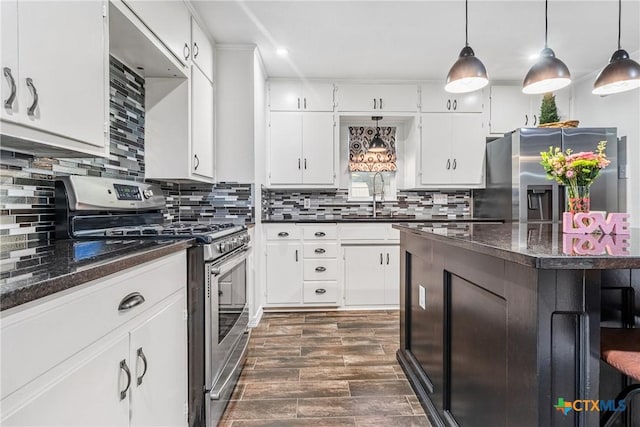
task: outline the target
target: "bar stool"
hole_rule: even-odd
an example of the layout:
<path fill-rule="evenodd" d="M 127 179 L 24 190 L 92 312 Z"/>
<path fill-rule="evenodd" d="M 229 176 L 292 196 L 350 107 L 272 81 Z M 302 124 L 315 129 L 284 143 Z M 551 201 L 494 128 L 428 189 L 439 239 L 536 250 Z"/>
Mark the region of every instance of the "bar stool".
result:
<path fill-rule="evenodd" d="M 602 360 L 633 380 L 640 381 L 640 328 L 601 328 L 601 356 Z M 628 408 L 631 401 L 634 396 L 640 394 L 640 384 L 632 384 L 621 391 L 615 399 L 616 403 L 623 400 Z M 609 410 L 602 413 L 600 423 L 601 427 L 610 427 L 622 412 L 618 411 Z"/>

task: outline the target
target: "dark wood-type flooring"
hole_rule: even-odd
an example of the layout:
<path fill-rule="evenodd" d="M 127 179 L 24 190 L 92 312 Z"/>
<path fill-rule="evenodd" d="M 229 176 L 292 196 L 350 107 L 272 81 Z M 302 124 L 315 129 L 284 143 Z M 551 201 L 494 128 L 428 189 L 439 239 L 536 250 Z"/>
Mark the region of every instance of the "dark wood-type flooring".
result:
<path fill-rule="evenodd" d="M 266 313 L 257 327 L 253 329 L 249 345 L 248 358 L 220 425 L 224 427 L 269 426 L 279 427 L 302 426 L 308 427 L 329 426 L 431 426 L 395 357 L 399 341 L 399 311 L 330 311 L 295 313 Z"/>

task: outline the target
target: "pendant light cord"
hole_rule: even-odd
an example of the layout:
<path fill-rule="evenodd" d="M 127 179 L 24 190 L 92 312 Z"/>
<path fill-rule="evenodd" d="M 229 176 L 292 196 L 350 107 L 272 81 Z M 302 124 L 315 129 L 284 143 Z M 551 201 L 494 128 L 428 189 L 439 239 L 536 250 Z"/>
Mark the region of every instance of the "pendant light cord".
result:
<path fill-rule="evenodd" d="M 469 46 L 468 41 L 468 0 L 465 0 L 465 47 L 467 47 Z"/>
<path fill-rule="evenodd" d="M 618 19 L 619 17 L 618 30 L 618 50 L 619 50 L 623 49 L 621 47 L 621 0 L 619 0 L 619 14 Z"/>
<path fill-rule="evenodd" d="M 545 0 L 545 48 L 549 47 L 548 46 L 547 40 L 548 26 L 548 0 Z"/>

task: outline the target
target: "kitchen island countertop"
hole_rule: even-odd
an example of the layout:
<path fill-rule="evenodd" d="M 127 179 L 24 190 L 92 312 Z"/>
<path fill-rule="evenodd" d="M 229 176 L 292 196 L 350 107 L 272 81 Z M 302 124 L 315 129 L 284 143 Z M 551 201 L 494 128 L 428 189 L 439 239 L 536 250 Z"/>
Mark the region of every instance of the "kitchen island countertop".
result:
<path fill-rule="evenodd" d="M 463 235 L 446 236 L 446 229 L 435 230 L 415 224 L 401 224 L 393 225 L 396 229 L 447 243 L 451 245 L 540 269 L 595 269 L 640 268 L 640 229 L 631 229 L 630 235 L 599 235 L 563 234 L 561 224 L 543 223 L 506 223 L 504 224 L 469 224 L 469 232 Z"/>
<path fill-rule="evenodd" d="M 20 265 L 19 260 L 3 269 L 0 281 L 0 312 L 29 302 L 138 265 L 187 248 L 193 244 L 194 239 L 153 240 L 64 240 L 32 242 L 23 251 L 33 254 L 42 254 L 41 258 L 34 258 L 35 265 L 26 268 Z"/>

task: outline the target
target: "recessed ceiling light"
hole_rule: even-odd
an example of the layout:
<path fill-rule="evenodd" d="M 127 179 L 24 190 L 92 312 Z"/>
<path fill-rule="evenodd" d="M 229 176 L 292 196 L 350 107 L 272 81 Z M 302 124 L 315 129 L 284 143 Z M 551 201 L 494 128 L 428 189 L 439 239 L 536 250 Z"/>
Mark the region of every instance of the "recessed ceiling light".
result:
<path fill-rule="evenodd" d="M 276 54 L 279 56 L 284 57 L 288 55 L 288 50 L 285 48 L 279 48 L 276 50 Z"/>

